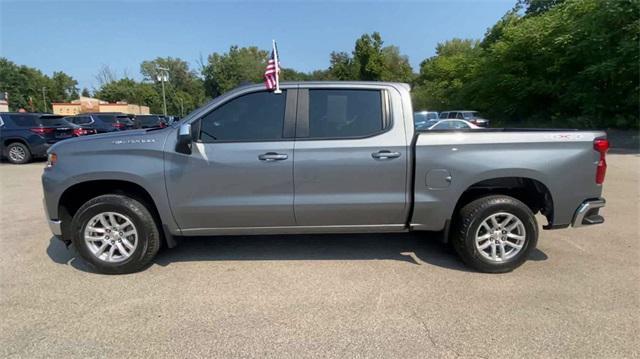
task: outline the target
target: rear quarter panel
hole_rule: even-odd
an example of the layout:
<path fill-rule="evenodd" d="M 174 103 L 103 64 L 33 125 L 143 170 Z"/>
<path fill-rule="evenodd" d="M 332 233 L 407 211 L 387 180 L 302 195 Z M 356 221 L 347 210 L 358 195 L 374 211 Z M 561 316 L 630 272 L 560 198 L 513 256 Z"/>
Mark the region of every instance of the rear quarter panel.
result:
<path fill-rule="evenodd" d="M 411 222 L 414 229 L 431 230 L 442 230 L 447 220 L 451 219 L 458 199 L 470 186 L 483 180 L 507 177 L 521 177 L 535 179 L 547 187 L 552 196 L 554 210 L 553 225 L 569 224 L 577 207 L 586 199 L 600 197 L 603 187 L 595 183 L 596 166 L 599 158 L 598 153 L 593 150 L 593 139 L 606 136 L 604 132 L 551 131 L 515 132 L 488 132 L 460 131 L 462 132 L 420 133 L 416 139 L 415 204 Z M 431 188 L 427 182 L 427 176 L 430 171 L 436 171 L 430 173 L 450 173 L 451 183 L 446 187 Z"/>

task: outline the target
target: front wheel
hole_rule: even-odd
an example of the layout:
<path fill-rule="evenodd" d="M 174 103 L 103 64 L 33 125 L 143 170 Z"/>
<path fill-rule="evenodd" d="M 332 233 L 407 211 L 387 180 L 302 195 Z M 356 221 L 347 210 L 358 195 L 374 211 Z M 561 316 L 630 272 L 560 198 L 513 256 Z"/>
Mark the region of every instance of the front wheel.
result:
<path fill-rule="evenodd" d="M 111 274 L 119 274 L 135 272 L 141 269 L 151 262 L 157 253 L 160 246 L 160 234 L 152 215 L 145 205 L 135 199 L 122 195 L 107 194 L 91 199 L 82 206 L 73 217 L 72 224 L 72 241 L 82 257 L 100 272 Z"/>
<path fill-rule="evenodd" d="M 527 205 L 512 197 L 503 195 L 494 195 L 481 198 L 471 202 L 461 209 L 454 225 L 451 241 L 456 251 L 467 265 L 482 272 L 495 273 L 509 272 L 523 264 L 530 252 L 536 247 L 538 235 L 538 226 L 534 215 Z"/>

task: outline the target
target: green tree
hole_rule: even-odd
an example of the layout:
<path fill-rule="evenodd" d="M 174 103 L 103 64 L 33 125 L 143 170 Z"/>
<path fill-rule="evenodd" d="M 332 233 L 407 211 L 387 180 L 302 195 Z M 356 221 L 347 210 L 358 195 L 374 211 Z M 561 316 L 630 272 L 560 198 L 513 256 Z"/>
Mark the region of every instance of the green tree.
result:
<path fill-rule="evenodd" d="M 157 90 L 153 84 L 147 83 L 141 83 L 129 78 L 125 78 L 107 83 L 95 92 L 94 96 L 103 100 L 110 102 L 126 101 L 126 102 L 149 106 L 152 113 L 162 113 L 162 100 L 161 95 Z"/>
<path fill-rule="evenodd" d="M 204 88 L 204 83 L 195 70 L 191 69 L 188 63 L 180 58 L 166 57 L 159 57 L 150 61 L 144 61 L 140 67 L 140 71 L 143 76 L 145 82 L 152 83 L 160 99 L 162 95 L 162 85 L 157 78 L 160 74 L 159 67 L 166 69 L 169 76 L 168 81 L 165 85 L 165 91 L 167 99 L 167 110 L 169 114 L 177 115 L 190 112 L 204 103 L 206 98 Z M 162 108 L 158 109 L 153 108 L 155 113 L 162 113 Z"/>
<path fill-rule="evenodd" d="M 466 39 L 453 39 L 443 43 L 439 43 L 436 48 L 436 56 L 425 60 L 421 63 L 420 72 L 414 83 L 413 99 L 416 109 L 442 110 L 466 107 L 467 100 L 466 96 L 470 95 L 466 89 L 469 83 L 473 78 L 481 52 L 478 41 Z"/>
<path fill-rule="evenodd" d="M 262 81 L 269 54 L 267 51 L 261 50 L 256 47 L 245 47 L 231 46 L 228 52 L 223 54 L 215 53 L 208 56 L 208 61 L 202 70 L 206 92 L 210 97 L 216 97 L 244 83 L 257 83 Z"/>
<path fill-rule="evenodd" d="M 52 79 L 38 70 L 24 65 L 20 66 L 5 58 L 0 58 L 0 91 L 9 93 L 9 106 L 12 111 L 16 111 L 21 108 L 31 111 L 36 111 L 43 112 L 52 110 L 51 105 L 51 101 L 66 101 L 72 98 L 77 98 L 77 83 L 73 78 L 62 72 L 55 72 Z M 45 95 L 43 100 L 43 87 L 45 90 Z"/>
<path fill-rule="evenodd" d="M 343 80 L 386 81 L 411 82 L 414 76 L 412 69 L 406 56 L 401 54 L 399 48 L 395 46 L 383 46 L 383 41 L 379 33 L 375 32 L 371 34 L 365 34 L 356 40 L 355 46 L 351 55 L 345 52 L 332 52 L 330 56 L 330 66 L 327 73 L 326 79 Z"/>
<path fill-rule="evenodd" d="M 50 98 L 53 102 L 68 102 L 75 99 L 79 97 L 77 84 L 78 85 L 77 81 L 68 75 L 63 72 L 54 72 L 50 80 L 50 85 L 48 91 Z"/>

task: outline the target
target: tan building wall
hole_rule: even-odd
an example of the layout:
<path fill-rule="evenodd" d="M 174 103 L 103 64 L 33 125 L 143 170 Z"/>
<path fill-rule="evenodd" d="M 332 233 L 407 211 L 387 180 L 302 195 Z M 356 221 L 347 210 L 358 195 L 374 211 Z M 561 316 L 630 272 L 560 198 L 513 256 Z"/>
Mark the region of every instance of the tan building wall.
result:
<path fill-rule="evenodd" d="M 81 113 L 81 105 L 79 104 L 67 103 L 52 103 L 53 113 L 57 115 L 71 116 L 74 115 Z"/>
<path fill-rule="evenodd" d="M 117 103 L 113 104 L 100 104 L 99 108 L 99 112 L 120 112 L 128 114 L 149 114 L 150 112 L 148 106 L 143 106 L 135 104 L 121 103 Z"/>
<path fill-rule="evenodd" d="M 130 104 L 125 102 L 113 103 L 109 103 L 100 99 L 85 97 L 80 97 L 80 99 L 72 101 L 71 103 L 52 103 L 53 113 L 59 115 L 70 116 L 82 113 L 95 112 L 119 112 L 127 114 L 150 114 L 150 110 L 148 106 L 144 106 L 135 104 Z"/>

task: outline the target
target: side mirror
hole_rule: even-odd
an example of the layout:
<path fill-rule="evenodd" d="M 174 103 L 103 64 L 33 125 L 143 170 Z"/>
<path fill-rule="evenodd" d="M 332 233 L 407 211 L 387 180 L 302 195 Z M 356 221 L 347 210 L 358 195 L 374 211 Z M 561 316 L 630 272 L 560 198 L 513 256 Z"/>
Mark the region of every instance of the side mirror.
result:
<path fill-rule="evenodd" d="M 191 154 L 192 152 L 191 146 L 193 140 L 191 124 L 184 123 L 186 124 L 181 124 L 178 131 L 176 147 L 176 152 L 187 154 Z"/>

